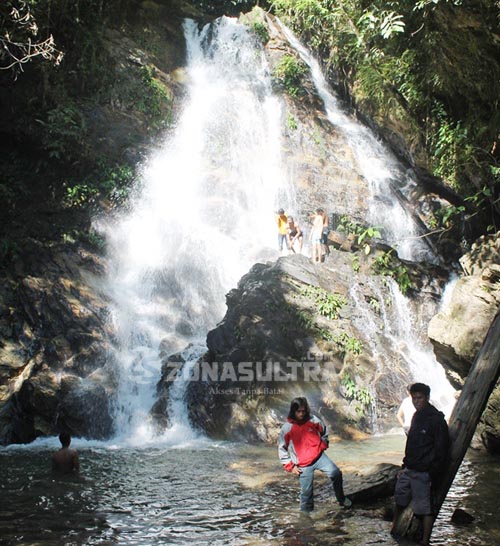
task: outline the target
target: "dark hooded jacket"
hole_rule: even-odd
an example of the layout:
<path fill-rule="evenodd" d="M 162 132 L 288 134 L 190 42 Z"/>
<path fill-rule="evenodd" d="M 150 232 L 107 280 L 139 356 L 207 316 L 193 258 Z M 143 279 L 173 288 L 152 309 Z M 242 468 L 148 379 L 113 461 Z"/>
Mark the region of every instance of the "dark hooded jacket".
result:
<path fill-rule="evenodd" d="M 436 477 L 443 469 L 448 455 L 449 443 L 448 427 L 443 413 L 430 404 L 414 414 L 406 443 L 405 456 L 403 460 L 403 467 L 422 472 L 429 472 L 432 477 Z"/>

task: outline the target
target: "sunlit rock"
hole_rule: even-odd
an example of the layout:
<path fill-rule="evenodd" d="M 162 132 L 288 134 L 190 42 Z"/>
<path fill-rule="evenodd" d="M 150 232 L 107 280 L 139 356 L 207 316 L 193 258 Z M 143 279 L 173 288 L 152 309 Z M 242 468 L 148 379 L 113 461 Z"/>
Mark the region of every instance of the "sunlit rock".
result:
<path fill-rule="evenodd" d="M 433 317 L 429 324 L 429 334 L 437 359 L 451 371 L 450 379 L 459 385 L 463 382 L 481 346 L 500 305 L 500 233 L 486 237 L 482 236 L 472 247 L 471 251 L 459 259 L 466 274 L 457 281 L 447 304 L 440 313 Z M 500 452 L 500 406 L 498 402 L 498 385 L 491 397 L 478 429 L 484 444 L 490 452 L 496 453 Z"/>

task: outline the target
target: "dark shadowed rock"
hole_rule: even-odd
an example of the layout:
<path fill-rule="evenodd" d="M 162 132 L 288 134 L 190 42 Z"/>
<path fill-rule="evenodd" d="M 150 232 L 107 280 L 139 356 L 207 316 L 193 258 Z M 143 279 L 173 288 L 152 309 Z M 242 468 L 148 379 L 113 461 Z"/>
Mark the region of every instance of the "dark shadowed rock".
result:
<path fill-rule="evenodd" d="M 103 261 L 83 248 L 60 245 L 47 248 L 33 240 L 15 262 L 19 283 L 5 283 L 1 299 L 15 311 L 0 313 L 0 328 L 10 333 L 9 341 L 0 348 L 0 443 L 29 442 L 40 436 L 57 434 L 61 428 L 67 428 L 73 435 L 103 438 L 112 431 L 109 399 L 113 394 L 115 382 L 112 371 L 103 368 L 108 350 L 107 304 L 94 284 L 94 279 L 102 275 L 104 268 Z"/>
<path fill-rule="evenodd" d="M 299 395 L 307 396 L 315 412 L 329 424 L 333 433 L 351 438 L 371 430 L 372 409 L 369 396 L 376 396 L 378 421 L 394 427 L 396 410 L 405 384 L 409 382 L 408 372 L 390 339 L 384 337 L 384 323 L 380 309 L 375 303 L 392 299 L 387 285 L 382 277 L 374 276 L 369 263 L 378 255 L 362 256 L 359 271 L 355 274 L 352 269 L 353 254 L 332 249 L 328 264 L 317 266 L 302 254 L 281 258 L 276 262 L 255 265 L 227 295 L 227 313 L 218 326 L 207 334 L 208 351 L 193 368 L 198 378 L 188 383 L 186 397 L 190 419 L 194 425 L 214 437 L 274 441 L 286 417 L 291 399 Z M 160 423 L 167 420 L 170 383 L 167 379 L 167 366 L 171 359 L 178 360 L 176 355 L 164 356 L 164 369 L 158 387 L 158 400 L 152 411 Z M 419 297 L 433 299 L 431 282 L 425 280 L 424 268 L 414 267 L 414 273 L 423 288 Z M 378 325 L 377 340 L 370 338 L 371 329 L 365 329 L 366 322 Z M 351 290 L 354 274 L 360 295 L 353 299 Z M 382 346 L 385 355 L 383 359 L 372 348 Z M 396 306 L 389 306 L 383 313 L 392 314 Z M 203 375 L 204 369 L 214 373 Z M 365 393 L 364 403 L 360 393 Z"/>
<path fill-rule="evenodd" d="M 455 509 L 451 517 L 451 521 L 455 524 L 460 525 L 466 525 L 471 523 L 475 520 L 474 516 L 473 516 L 464 510 L 460 508 L 456 508 L 458 509 Z"/>

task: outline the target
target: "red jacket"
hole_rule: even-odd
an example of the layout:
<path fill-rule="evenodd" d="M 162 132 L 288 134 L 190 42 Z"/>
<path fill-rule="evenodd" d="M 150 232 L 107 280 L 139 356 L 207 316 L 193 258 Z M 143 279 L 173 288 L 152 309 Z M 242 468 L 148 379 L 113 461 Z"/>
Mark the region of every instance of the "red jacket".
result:
<path fill-rule="evenodd" d="M 326 427 L 322 421 L 316 416 L 311 416 L 309 420 L 302 423 L 289 419 L 282 428 L 279 439 L 279 454 L 280 460 L 286 470 L 290 472 L 294 466 L 308 466 L 318 459 L 322 452 L 328 448 L 328 437 Z"/>

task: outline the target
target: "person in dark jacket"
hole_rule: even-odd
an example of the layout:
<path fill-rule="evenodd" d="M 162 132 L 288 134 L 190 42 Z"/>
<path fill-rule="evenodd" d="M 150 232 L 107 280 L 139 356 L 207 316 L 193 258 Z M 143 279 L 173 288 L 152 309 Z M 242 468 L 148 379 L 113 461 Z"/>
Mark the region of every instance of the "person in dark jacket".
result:
<path fill-rule="evenodd" d="M 326 426 L 318 417 L 310 415 L 310 409 L 306 398 L 299 397 L 292 400 L 287 422 L 283 426 L 280 434 L 278 447 L 280 460 L 285 470 L 294 474 L 299 478 L 301 490 L 300 497 L 300 511 L 309 512 L 314 509 L 313 485 L 314 471 L 318 470 L 325 473 L 331 480 L 336 498 L 340 505 L 346 508 L 352 506 L 351 500 L 344 495 L 342 472 L 324 452 L 329 444 Z"/>
<path fill-rule="evenodd" d="M 394 494 L 396 507 L 394 514 L 393 527 L 403 509 L 411 503 L 414 515 L 422 517 L 423 531 L 422 544 L 428 546 L 435 516 L 432 505 L 432 496 L 431 489 L 437 478 L 443 470 L 446 463 L 449 446 L 448 428 L 443 414 L 429 403 L 430 393 L 430 387 L 422 383 L 414 383 L 410 388 L 410 393 L 415 410 L 408 433 L 403 464 L 403 470 L 399 472 Z"/>

